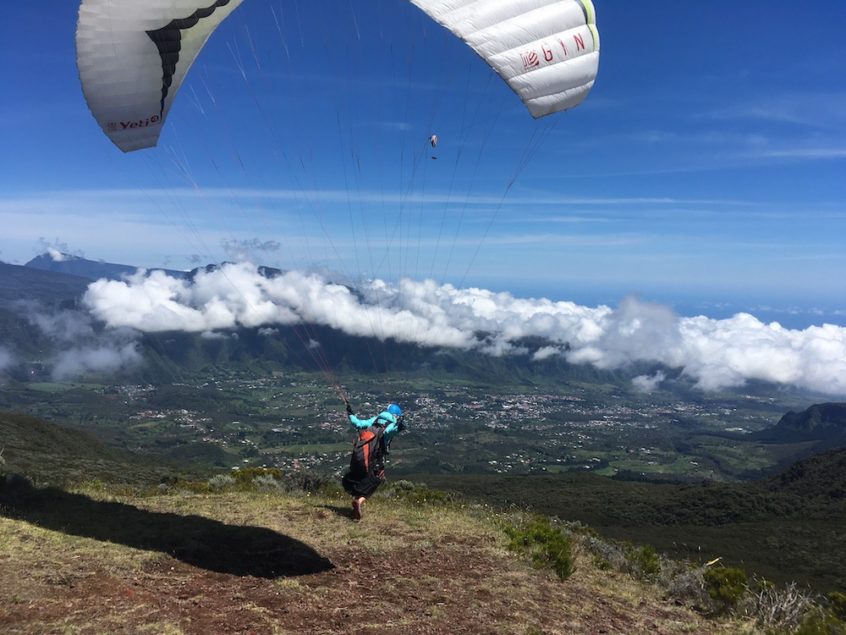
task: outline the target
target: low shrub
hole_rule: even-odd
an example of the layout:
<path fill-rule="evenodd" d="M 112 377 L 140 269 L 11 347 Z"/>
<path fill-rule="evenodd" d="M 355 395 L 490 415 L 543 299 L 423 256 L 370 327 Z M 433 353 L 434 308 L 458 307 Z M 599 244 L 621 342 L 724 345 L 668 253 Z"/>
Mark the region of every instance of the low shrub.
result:
<path fill-rule="evenodd" d="M 580 537 L 580 545 L 593 556 L 594 564 L 599 568 L 603 570 L 607 570 L 611 569 L 619 571 L 625 570 L 627 561 L 625 552 L 620 546 L 612 542 L 602 539 L 595 535 L 587 534 Z"/>
<path fill-rule="evenodd" d="M 413 482 L 403 479 L 398 480 L 388 484 L 390 490 L 394 492 L 409 492 L 414 490 L 416 486 Z"/>
<path fill-rule="evenodd" d="M 793 635 L 844 635 L 846 632 L 846 622 L 840 619 L 829 610 L 817 606 L 817 609 L 810 612 L 799 626 L 793 633 Z"/>
<path fill-rule="evenodd" d="M 257 477 L 264 477 L 268 476 L 275 479 L 280 480 L 283 478 L 282 471 L 278 468 L 250 467 L 231 471 L 231 475 L 239 485 L 250 486 Z"/>
<path fill-rule="evenodd" d="M 747 577 L 744 571 L 738 568 L 723 566 L 704 569 L 703 577 L 707 593 L 715 605 L 716 612 L 723 613 L 728 612 L 736 607 L 747 591 Z"/>
<path fill-rule="evenodd" d="M 561 580 L 568 578 L 574 572 L 574 563 L 571 538 L 559 528 L 552 525 L 548 519 L 535 517 L 521 527 L 509 525 L 505 527 L 505 531 L 510 539 L 509 548 L 516 551 L 530 554 L 534 566 L 538 568 L 551 568 Z"/>
<path fill-rule="evenodd" d="M 235 470 L 227 474 L 218 475 L 213 477 L 205 484 L 210 491 L 218 492 L 228 487 L 232 487 L 242 491 L 270 491 L 285 492 L 294 494 L 303 493 L 326 493 L 332 495 L 336 494 L 339 489 L 331 478 L 316 474 L 305 472 L 284 473 L 278 468 L 256 468 L 252 467 Z M 178 486 L 184 489 L 191 489 L 190 482 L 179 481 Z"/>
<path fill-rule="evenodd" d="M 826 595 L 826 603 L 831 613 L 840 620 L 846 621 L 846 593 L 834 591 L 836 592 L 831 592 Z"/>
<path fill-rule="evenodd" d="M 282 479 L 286 484 L 286 488 L 293 489 L 297 489 L 309 493 L 333 493 L 339 490 L 337 481 L 334 478 L 317 474 L 306 472 L 295 472 L 297 473 L 288 474 Z"/>
<path fill-rule="evenodd" d="M 227 474 L 220 474 L 212 477 L 207 481 L 208 489 L 214 492 L 219 492 L 227 488 L 232 486 L 236 483 L 235 479 Z"/>
<path fill-rule="evenodd" d="M 627 564 L 626 570 L 635 577 L 646 580 L 655 580 L 661 571 L 661 564 L 660 559 L 654 547 L 650 545 L 646 545 L 639 547 L 627 543 L 623 546 Z"/>
<path fill-rule="evenodd" d="M 748 616 L 754 619 L 758 625 L 770 631 L 774 630 L 791 631 L 797 628 L 803 621 L 814 605 L 814 601 L 809 593 L 803 592 L 795 583 L 791 583 L 781 589 L 766 580 L 756 579 L 745 603 L 745 611 Z"/>
<path fill-rule="evenodd" d="M 656 581 L 666 592 L 667 597 L 699 611 L 707 611 L 711 601 L 706 589 L 706 585 L 703 574 L 705 568 L 693 566 L 687 563 L 674 561 L 666 561 Z"/>
<path fill-rule="evenodd" d="M 420 505 L 422 504 L 433 505 L 445 505 L 454 502 L 455 498 L 454 494 L 440 490 L 433 489 L 422 483 L 416 484 L 406 480 L 400 480 L 394 483 L 390 483 L 384 490 L 384 494 L 398 499 Z"/>
<path fill-rule="evenodd" d="M 254 487 L 261 491 L 279 491 L 285 488 L 284 487 L 283 483 L 279 480 L 268 474 L 263 474 L 255 477 L 252 482 Z"/>

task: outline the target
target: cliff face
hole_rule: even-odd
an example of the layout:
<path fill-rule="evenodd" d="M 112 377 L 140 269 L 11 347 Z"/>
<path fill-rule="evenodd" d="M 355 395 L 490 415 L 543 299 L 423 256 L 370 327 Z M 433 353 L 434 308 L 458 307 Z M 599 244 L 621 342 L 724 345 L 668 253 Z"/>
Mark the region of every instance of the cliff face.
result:
<path fill-rule="evenodd" d="M 846 444 L 846 403 L 824 403 L 814 405 L 799 413 L 789 412 L 783 416 L 775 426 L 761 431 L 755 434 L 755 438 L 762 441 L 780 443 L 791 443 L 807 441 L 839 441 Z"/>

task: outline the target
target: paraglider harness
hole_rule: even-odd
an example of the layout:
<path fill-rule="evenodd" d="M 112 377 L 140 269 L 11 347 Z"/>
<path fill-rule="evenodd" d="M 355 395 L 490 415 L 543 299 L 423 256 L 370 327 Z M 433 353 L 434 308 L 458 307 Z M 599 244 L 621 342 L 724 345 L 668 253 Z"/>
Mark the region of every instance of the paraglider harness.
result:
<path fill-rule="evenodd" d="M 385 458 L 389 451 L 389 445 L 384 437 L 386 426 L 392 422 L 392 416 L 379 413 L 371 425 L 365 428 L 358 429 L 354 442 L 349 471 L 342 477 L 342 485 L 347 492 L 357 498 L 370 496 L 385 481 Z M 402 431 L 405 427 L 401 413 L 396 419 L 397 431 Z M 349 402 L 344 399 L 348 416 L 353 416 L 354 412 Z"/>
<path fill-rule="evenodd" d="M 371 426 L 359 430 L 353 445 L 353 451 L 350 463 L 350 470 L 353 475 L 360 477 L 371 475 L 380 481 L 384 481 L 384 465 L 385 457 L 389 452 L 389 447 L 384 438 L 385 427 L 389 422 L 379 416 Z"/>

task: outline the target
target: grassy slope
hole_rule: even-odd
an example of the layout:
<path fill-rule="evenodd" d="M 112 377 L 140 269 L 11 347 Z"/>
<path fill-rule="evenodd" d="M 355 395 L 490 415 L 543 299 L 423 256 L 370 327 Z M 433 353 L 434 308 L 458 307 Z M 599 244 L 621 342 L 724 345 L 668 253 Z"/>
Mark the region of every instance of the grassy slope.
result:
<path fill-rule="evenodd" d="M 777 582 L 786 583 L 794 580 L 823 592 L 846 588 L 846 533 L 842 529 L 846 520 L 846 498 L 826 495 L 826 486 L 842 491 L 843 470 L 818 470 L 821 474 L 809 473 L 823 457 L 828 467 L 838 460 L 841 451 L 802 462 L 804 477 L 773 487 L 770 482 L 703 486 L 615 481 L 590 474 L 572 473 L 551 476 L 455 475 L 441 476 L 417 475 L 412 479 L 437 488 L 461 492 L 471 498 L 499 505 L 513 504 L 567 520 L 584 522 L 608 537 L 652 545 L 672 557 L 703 562 L 720 555 L 730 566 L 738 566 Z"/>
<path fill-rule="evenodd" d="M 79 481 L 85 479 L 98 479 L 110 482 L 137 483 L 148 483 L 157 480 L 162 473 L 181 474 L 199 474 L 208 470 L 177 465 L 168 465 L 152 457 L 139 455 L 106 446 L 85 432 L 52 424 L 28 415 L 0 412 L 0 445 L 8 472 L 26 474 L 39 481 L 57 483 Z"/>
<path fill-rule="evenodd" d="M 304 633 L 753 633 L 745 623 L 709 621 L 686 609 L 661 600 L 655 588 L 638 583 L 623 574 L 596 570 L 587 555 L 577 557 L 575 575 L 563 582 L 505 549 L 506 539 L 487 510 L 431 507 L 378 498 L 368 502 L 364 522 L 351 522 L 345 497 L 241 493 L 137 496 L 87 488 L 76 493 L 34 491 L 28 499 L 7 505 L 0 518 L 0 631 L 7 633 L 80 632 L 141 633 Z"/>

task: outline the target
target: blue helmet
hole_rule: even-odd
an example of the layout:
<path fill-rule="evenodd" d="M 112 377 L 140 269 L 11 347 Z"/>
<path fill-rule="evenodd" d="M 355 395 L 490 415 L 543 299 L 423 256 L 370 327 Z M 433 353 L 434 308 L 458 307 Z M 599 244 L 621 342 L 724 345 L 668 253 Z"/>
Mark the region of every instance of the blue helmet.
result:
<path fill-rule="evenodd" d="M 395 403 L 388 404 L 387 411 L 391 414 L 397 417 L 402 416 L 402 410 L 399 405 Z"/>

